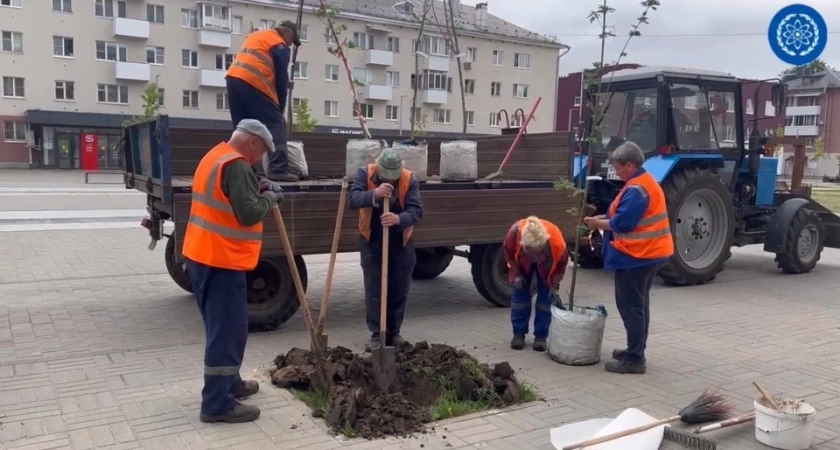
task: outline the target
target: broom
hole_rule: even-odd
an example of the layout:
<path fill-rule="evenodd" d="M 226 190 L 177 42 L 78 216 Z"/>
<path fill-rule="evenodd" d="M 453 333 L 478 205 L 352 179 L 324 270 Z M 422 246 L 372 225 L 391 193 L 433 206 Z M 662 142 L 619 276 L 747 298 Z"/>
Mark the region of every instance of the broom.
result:
<path fill-rule="evenodd" d="M 725 399 L 717 390 L 711 391 L 705 391 L 698 399 L 679 411 L 678 415 L 659 420 L 654 422 L 596 438 L 591 439 L 563 447 L 562 450 L 575 450 L 614 440 L 678 421 L 690 424 L 695 424 L 718 421 L 727 418 L 734 406 Z"/>

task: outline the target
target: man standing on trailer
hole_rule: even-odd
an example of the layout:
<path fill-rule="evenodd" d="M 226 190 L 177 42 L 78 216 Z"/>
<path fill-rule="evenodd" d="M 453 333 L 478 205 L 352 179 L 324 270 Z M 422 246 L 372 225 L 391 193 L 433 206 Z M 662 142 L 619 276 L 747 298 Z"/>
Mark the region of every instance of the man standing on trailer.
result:
<path fill-rule="evenodd" d="M 589 228 L 604 230 L 604 237 L 602 251 L 605 269 L 615 271 L 615 290 L 616 304 L 625 326 L 627 337 L 627 348 L 614 350 L 612 354 L 615 361 L 606 362 L 605 369 L 610 372 L 625 374 L 644 374 L 646 370 L 645 352 L 650 323 L 650 291 L 657 272 L 674 253 L 674 245 L 667 210 L 665 195 L 657 180 L 643 168 L 644 154 L 637 144 L 629 141 L 621 145 L 611 154 L 610 161 L 617 175 L 626 184 L 610 205 L 607 215 L 583 218 Z"/>
<path fill-rule="evenodd" d="M 412 238 L 414 226 L 423 217 L 423 210 L 418 182 L 412 173 L 404 168 L 404 162 L 397 150 L 385 149 L 375 163 L 359 169 L 349 191 L 349 208 L 359 210 L 359 248 L 364 280 L 367 325 L 371 333 L 370 350 L 376 350 L 379 345 L 382 256 L 382 238 L 385 227 L 390 227 L 387 305 L 386 324 L 387 328 L 386 345 L 399 346 L 408 343 L 400 334 L 413 270 L 416 263 L 416 258 Z M 382 202 L 389 202 L 391 212 L 384 214 Z"/>
<path fill-rule="evenodd" d="M 268 173 L 264 174 L 259 164 L 254 167 L 260 175 L 265 175 L 271 180 L 289 182 L 299 181 L 299 177 L 288 170 L 287 128 L 284 113 L 289 90 L 289 66 L 291 62 L 291 44 L 301 46 L 297 25 L 290 21 L 283 21 L 278 27 L 254 32 L 248 35 L 239 53 L 228 70 L 226 76 L 228 99 L 231 116 L 234 128 L 243 118 L 255 119 L 264 123 L 272 133 L 276 151 L 270 155 Z"/>
<path fill-rule="evenodd" d="M 251 165 L 261 161 L 264 152 L 275 152 L 272 136 L 266 126 L 254 119 L 243 119 L 238 124 L 229 141 L 218 144 L 201 159 L 193 179 L 191 208 L 182 250 L 190 280 L 205 325 L 206 337 L 204 380 L 200 417 L 201 422 L 219 422 L 238 423 L 256 420 L 261 413 L 258 407 L 241 404 L 239 400 L 255 394 L 259 389 L 258 382 L 242 380 L 239 374 L 248 335 L 248 319 L 246 273 L 256 267 L 261 252 L 263 221 L 271 212 L 273 204 L 282 202 L 283 194 L 279 184 L 265 180 L 258 182 Z"/>

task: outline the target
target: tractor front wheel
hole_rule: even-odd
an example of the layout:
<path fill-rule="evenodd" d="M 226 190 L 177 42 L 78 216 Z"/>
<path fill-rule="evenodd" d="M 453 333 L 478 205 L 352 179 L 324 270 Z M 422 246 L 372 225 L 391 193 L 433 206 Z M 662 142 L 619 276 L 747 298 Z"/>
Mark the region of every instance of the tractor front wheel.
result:
<path fill-rule="evenodd" d="M 792 220 L 787 233 L 785 252 L 777 254 L 775 260 L 778 266 L 784 273 L 793 274 L 807 273 L 815 268 L 824 248 L 825 232 L 824 226 L 818 216 L 811 211 L 803 208 L 799 210 Z"/>

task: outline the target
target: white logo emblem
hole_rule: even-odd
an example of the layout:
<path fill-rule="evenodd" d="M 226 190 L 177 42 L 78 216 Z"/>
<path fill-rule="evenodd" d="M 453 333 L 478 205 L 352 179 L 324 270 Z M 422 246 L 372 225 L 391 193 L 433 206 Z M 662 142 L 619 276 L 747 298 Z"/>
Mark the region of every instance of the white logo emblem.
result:
<path fill-rule="evenodd" d="M 805 57 L 814 51 L 818 46 L 823 38 L 820 34 L 820 31 L 816 21 L 808 14 L 803 13 L 787 14 L 779 23 L 776 30 L 776 37 L 778 49 L 791 56 Z"/>

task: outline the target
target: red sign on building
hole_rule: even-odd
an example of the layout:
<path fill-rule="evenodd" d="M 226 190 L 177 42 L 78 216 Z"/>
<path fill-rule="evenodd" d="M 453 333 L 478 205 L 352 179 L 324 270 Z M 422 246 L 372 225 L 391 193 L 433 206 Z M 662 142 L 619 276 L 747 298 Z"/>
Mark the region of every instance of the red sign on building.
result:
<path fill-rule="evenodd" d="M 81 169 L 86 170 L 98 170 L 99 166 L 98 143 L 98 135 L 91 133 L 80 133 L 81 147 Z"/>

